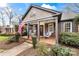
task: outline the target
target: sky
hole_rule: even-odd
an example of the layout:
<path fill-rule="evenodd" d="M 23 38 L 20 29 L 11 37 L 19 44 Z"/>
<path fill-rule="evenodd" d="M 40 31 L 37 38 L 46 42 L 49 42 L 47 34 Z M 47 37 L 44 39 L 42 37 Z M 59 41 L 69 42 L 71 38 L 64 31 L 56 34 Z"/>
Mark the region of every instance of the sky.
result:
<path fill-rule="evenodd" d="M 24 14 L 27 10 L 30 5 L 37 5 L 48 8 L 60 11 L 65 5 L 64 3 L 8 3 L 10 4 L 6 4 L 0 5 L 0 6 L 4 7 L 8 7 L 7 6 L 14 10 L 16 10 L 14 11 L 18 14 Z"/>
<path fill-rule="evenodd" d="M 59 11 L 61 11 L 69 4 L 63 3 L 0 3 L 0 10 L 3 8 L 8 7 L 12 10 L 18 15 L 24 15 L 27 10 L 28 9 L 30 5 L 37 5 L 51 9 Z M 5 22 L 8 24 L 8 23 L 7 19 Z M 72 7 L 74 7 L 73 4 Z M 70 4 L 69 5 L 70 7 Z M 76 9 L 76 8 L 75 7 L 75 9 Z M 79 10 L 79 9 L 78 8 L 78 10 Z M 0 22 L 1 23 L 1 20 Z M 2 24 L 0 24 L 0 25 L 1 25 Z"/>

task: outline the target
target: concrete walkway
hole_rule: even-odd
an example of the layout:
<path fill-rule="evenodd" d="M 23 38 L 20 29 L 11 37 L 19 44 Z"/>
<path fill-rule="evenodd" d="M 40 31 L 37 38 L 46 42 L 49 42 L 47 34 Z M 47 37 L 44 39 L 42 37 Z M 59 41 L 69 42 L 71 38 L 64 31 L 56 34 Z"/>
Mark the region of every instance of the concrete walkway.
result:
<path fill-rule="evenodd" d="M 27 49 L 32 47 L 32 45 L 28 43 L 24 42 L 24 43 L 17 46 L 11 49 L 5 51 L 1 53 L 0 52 L 0 56 L 15 56 Z"/>

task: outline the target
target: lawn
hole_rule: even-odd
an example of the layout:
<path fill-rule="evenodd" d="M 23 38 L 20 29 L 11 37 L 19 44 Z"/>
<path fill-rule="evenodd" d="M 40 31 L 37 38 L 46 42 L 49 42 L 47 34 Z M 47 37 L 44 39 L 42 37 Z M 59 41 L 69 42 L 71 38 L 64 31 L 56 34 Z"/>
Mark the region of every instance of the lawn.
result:
<path fill-rule="evenodd" d="M 0 41 L 4 41 L 9 40 L 7 39 L 11 36 L 0 36 Z"/>

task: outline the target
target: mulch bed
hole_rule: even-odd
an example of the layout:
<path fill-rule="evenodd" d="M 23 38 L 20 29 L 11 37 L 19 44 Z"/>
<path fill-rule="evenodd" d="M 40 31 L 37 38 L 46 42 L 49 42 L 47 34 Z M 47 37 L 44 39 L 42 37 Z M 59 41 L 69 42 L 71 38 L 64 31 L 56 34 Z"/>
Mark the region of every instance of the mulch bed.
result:
<path fill-rule="evenodd" d="M 18 45 L 23 43 L 24 42 L 26 41 L 23 39 L 22 39 L 18 42 L 13 42 L 8 44 L 7 41 L 1 41 L 0 44 L 0 49 L 6 49 L 4 50 L 9 49 L 10 49 Z"/>
<path fill-rule="evenodd" d="M 39 56 L 37 53 L 37 49 L 35 49 L 32 47 L 28 49 L 27 49 L 21 53 L 16 56 Z M 47 44 L 48 47 L 51 47 L 51 45 Z"/>
<path fill-rule="evenodd" d="M 37 54 L 36 49 L 33 49 L 32 47 L 28 49 L 17 55 L 18 56 L 37 56 Z"/>
<path fill-rule="evenodd" d="M 28 49 L 17 55 L 18 56 L 39 56 L 37 53 L 36 49 L 33 49 L 32 47 Z M 73 52 L 77 53 L 73 56 L 79 56 L 79 49 L 71 47 L 68 47 L 73 50 Z M 48 47 L 51 47 L 51 45 L 48 45 Z M 65 47 L 67 47 L 66 45 Z"/>

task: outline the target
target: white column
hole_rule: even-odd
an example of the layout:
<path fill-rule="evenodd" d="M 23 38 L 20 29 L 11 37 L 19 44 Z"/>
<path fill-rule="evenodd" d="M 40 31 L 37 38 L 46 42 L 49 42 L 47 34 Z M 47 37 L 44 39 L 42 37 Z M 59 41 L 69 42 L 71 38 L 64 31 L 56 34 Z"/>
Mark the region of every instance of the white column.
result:
<path fill-rule="evenodd" d="M 45 36 L 45 24 L 44 22 L 43 29 L 43 36 Z"/>
<path fill-rule="evenodd" d="M 55 20 L 55 32 L 56 40 L 56 44 L 58 44 L 58 17 L 56 17 Z"/>
<path fill-rule="evenodd" d="M 38 26 L 37 24 L 38 32 L 38 38 L 37 38 L 39 42 L 40 38 L 40 22 L 38 20 Z"/>
<path fill-rule="evenodd" d="M 26 26 L 27 30 L 27 35 L 29 39 L 29 24 L 27 22 L 27 28 Z"/>

